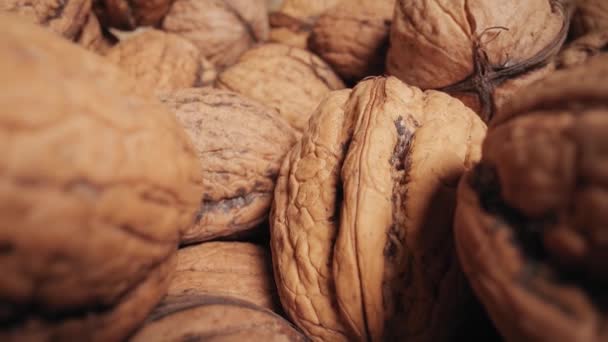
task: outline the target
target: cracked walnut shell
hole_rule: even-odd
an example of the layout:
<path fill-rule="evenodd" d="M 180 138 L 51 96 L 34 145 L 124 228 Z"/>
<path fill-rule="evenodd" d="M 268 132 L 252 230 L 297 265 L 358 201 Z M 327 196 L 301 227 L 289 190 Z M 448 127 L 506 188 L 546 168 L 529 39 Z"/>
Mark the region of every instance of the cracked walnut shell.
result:
<path fill-rule="evenodd" d="M 367 79 L 353 89 L 334 92 L 321 103 L 311 119 L 309 129 L 285 158 L 277 183 L 271 216 L 271 243 L 275 278 L 283 307 L 296 324 L 315 340 L 386 340 L 431 341 L 445 340 L 455 333 L 468 299 L 464 277 L 459 270 L 452 244 L 452 215 L 455 205 L 456 185 L 461 174 L 478 159 L 485 126 L 478 116 L 459 101 L 442 92 L 421 90 L 404 84 L 394 77 Z"/>
<path fill-rule="evenodd" d="M 189 243 L 236 235 L 250 231 L 262 223 L 267 217 L 271 202 L 276 179 L 283 157 L 295 142 L 295 131 L 273 110 L 233 92 L 208 88 L 182 89 L 166 96 L 161 100 L 172 109 L 194 143 L 199 157 L 203 181 L 202 198 L 195 224 L 182 238 L 183 243 Z"/>
<path fill-rule="evenodd" d="M 550 71 L 544 68 L 559 50 L 567 35 L 573 6 L 572 0 L 530 0 L 522 2 L 518 0 L 497 1 L 473 0 L 422 0 L 418 1 L 398 0 L 395 9 L 395 15 L 391 29 L 390 44 L 387 59 L 387 71 L 407 83 L 426 89 L 438 89 L 456 96 L 477 112 L 486 122 L 511 99 L 516 90 L 543 77 Z"/>
<path fill-rule="evenodd" d="M 316 55 L 305 50 L 278 44 L 267 44 L 246 52 L 235 65 L 227 69 L 219 75 L 215 85 L 219 88 L 231 90 L 258 101 L 278 110 L 281 116 L 287 120 L 295 129 L 302 131 L 306 129 L 309 117 L 320 102 L 330 91 L 344 88 L 344 84 L 328 65 Z"/>
<path fill-rule="evenodd" d="M 459 199 L 455 222 L 455 240 L 463 268 L 479 298 L 485 305 L 495 324 L 508 341 L 586 341 L 606 341 L 608 337 L 608 228 L 608 193 L 606 189 L 608 157 L 606 153 L 608 122 L 608 55 L 591 58 L 586 64 L 557 72 L 521 91 L 505 113 L 493 121 L 483 145 L 483 159 L 477 167 L 463 177 L 459 187 Z"/>
<path fill-rule="evenodd" d="M 140 324 L 165 293 L 181 233 L 192 223 L 200 196 L 200 175 L 194 149 L 173 115 L 160 104 L 145 96 L 133 81 L 105 60 L 45 30 L 9 16 L 0 16 L 0 29 L 3 33 L 0 42 L 0 155 L 0 263 L 3 276 L 0 281 L 0 341 L 50 341 L 65 340 L 116 341 L 123 339 Z"/>
<path fill-rule="evenodd" d="M 158 24 L 168 12 L 173 0 L 93 0 L 93 8 L 95 12 L 99 17 L 103 25 L 107 27 L 112 27 L 124 30 L 132 30 L 139 26 L 154 26 Z"/>

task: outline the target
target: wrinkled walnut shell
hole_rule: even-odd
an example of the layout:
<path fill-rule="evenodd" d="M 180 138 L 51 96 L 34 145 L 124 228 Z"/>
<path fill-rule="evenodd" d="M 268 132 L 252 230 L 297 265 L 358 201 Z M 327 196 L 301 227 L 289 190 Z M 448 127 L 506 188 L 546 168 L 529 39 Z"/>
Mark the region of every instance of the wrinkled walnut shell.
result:
<path fill-rule="evenodd" d="M 287 120 L 295 129 L 302 131 L 307 127 L 309 117 L 320 102 L 331 90 L 344 88 L 344 84 L 326 63 L 317 56 L 305 50 L 277 44 L 267 44 L 246 52 L 235 65 L 227 69 L 219 75 L 216 84 L 219 88 L 231 90 L 258 101 L 278 110 L 281 116 Z"/>
<path fill-rule="evenodd" d="M 134 35 L 122 41 L 107 52 L 106 57 L 118 66 L 141 84 L 153 89 L 159 94 L 170 92 L 185 88 L 209 85 L 214 81 L 216 74 L 214 67 L 199 51 L 192 43 L 176 35 L 152 29 Z"/>
<path fill-rule="evenodd" d="M 605 152 L 608 141 L 605 133 L 608 129 L 608 56 L 599 56 L 578 67 L 560 71 L 522 91 L 504 114 L 493 121 L 483 146 L 483 158 L 479 166 L 463 178 L 459 187 L 459 200 L 455 223 L 456 241 L 460 259 L 473 287 L 502 334 L 510 341 L 606 341 L 608 337 L 608 261 L 608 231 L 606 227 L 608 208 L 608 194 L 605 189 L 608 159 Z"/>
<path fill-rule="evenodd" d="M 559 54 L 556 58 L 555 65 L 557 69 L 564 69 L 569 68 L 586 63 L 592 57 L 608 52 L 608 30 L 604 31 L 595 31 L 579 38 L 567 45 Z"/>
<path fill-rule="evenodd" d="M 228 297 L 243 300 L 267 309 L 276 310 L 280 307 L 273 278 L 270 254 L 266 249 L 250 243 L 236 242 L 209 242 L 180 249 L 177 254 L 177 267 L 169 288 L 165 301 L 170 301 L 177 297 L 190 296 L 194 295 L 201 296 L 206 295 Z"/>
<path fill-rule="evenodd" d="M 165 31 L 177 34 L 191 41 L 214 64 L 221 69 L 234 63 L 240 55 L 258 42 L 265 41 L 268 37 L 268 15 L 265 4 L 265 0 L 176 0 L 163 22 L 162 27 Z"/>
<path fill-rule="evenodd" d="M 0 154 L 0 263 L 3 275 L 0 281 L 0 340 L 71 341 L 118 341 L 124 338 L 141 322 L 164 294 L 168 285 L 168 276 L 174 265 L 174 253 L 182 231 L 192 223 L 200 196 L 200 173 L 192 145 L 172 114 L 159 103 L 140 95 L 138 85 L 105 60 L 41 28 L 27 24 L 14 17 L 0 16 L 0 85 Z"/>
<path fill-rule="evenodd" d="M 370 79 L 359 83 L 353 91 L 345 90 L 333 93 L 321 103 L 311 119 L 309 128 L 285 159 L 277 183 L 271 216 L 271 243 L 276 283 L 283 307 L 296 324 L 316 340 L 373 340 L 437 341 L 446 339 L 456 332 L 466 306 L 465 284 L 456 259 L 451 237 L 452 215 L 455 204 L 455 188 L 461 173 L 479 158 L 481 140 L 485 131 L 483 122 L 459 101 L 443 93 L 410 87 L 392 77 Z"/>
<path fill-rule="evenodd" d="M 573 18 L 572 29 L 575 35 L 580 36 L 588 33 L 600 31 L 604 32 L 608 31 L 608 2 L 604 0 L 577 0 L 577 8 Z"/>
<path fill-rule="evenodd" d="M 405 82 L 422 88 L 443 90 L 459 98 L 478 113 L 485 121 L 489 121 L 494 114 L 501 111 L 502 106 L 512 98 L 515 91 L 545 76 L 548 72 L 545 67 L 558 52 L 567 35 L 573 6 L 571 0 L 531 0 L 523 2 L 516 0 L 501 1 L 463 0 L 450 1 L 436 0 L 422 0 L 418 1 L 398 0 L 395 9 L 395 18 L 391 27 L 390 46 L 387 58 L 387 71 Z"/>
<path fill-rule="evenodd" d="M 107 27 L 112 27 L 124 30 L 132 30 L 139 26 L 154 26 L 158 24 L 168 12 L 173 0 L 93 0 L 93 6 L 94 10 L 99 17 L 102 24 Z"/>
<path fill-rule="evenodd" d="M 199 157 L 203 180 L 202 199 L 194 226 L 183 236 L 182 241 L 188 243 L 235 235 L 254 229 L 266 219 L 270 206 L 275 182 L 283 157 L 295 142 L 295 132 L 275 111 L 235 93 L 227 91 L 207 88 L 181 90 L 166 96 L 161 100 L 172 109 L 194 143 Z"/>

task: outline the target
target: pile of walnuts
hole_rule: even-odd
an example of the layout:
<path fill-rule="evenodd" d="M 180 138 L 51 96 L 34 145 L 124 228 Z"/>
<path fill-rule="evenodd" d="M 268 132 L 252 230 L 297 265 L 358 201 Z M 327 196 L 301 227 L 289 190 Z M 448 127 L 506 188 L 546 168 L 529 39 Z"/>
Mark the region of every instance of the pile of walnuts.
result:
<path fill-rule="evenodd" d="M 0 341 L 423 341 L 608 341 L 608 205 L 608 2 L 602 0 L 103 0 L 0 0 L 0 272 Z"/>

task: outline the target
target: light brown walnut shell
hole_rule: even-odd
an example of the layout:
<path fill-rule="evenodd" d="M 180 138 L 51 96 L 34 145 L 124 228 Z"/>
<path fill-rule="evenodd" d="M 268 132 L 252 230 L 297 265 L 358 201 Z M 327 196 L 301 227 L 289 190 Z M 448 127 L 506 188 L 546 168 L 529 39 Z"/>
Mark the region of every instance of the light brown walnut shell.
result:
<path fill-rule="evenodd" d="M 103 25 L 107 27 L 112 27 L 124 30 L 132 30 L 139 26 L 154 26 L 158 24 L 168 12 L 173 0 L 93 0 L 94 10 L 99 17 Z"/>
<path fill-rule="evenodd" d="M 182 89 L 164 97 L 163 102 L 172 109 L 194 143 L 199 159 L 203 180 L 202 200 L 200 204 L 195 225 L 181 238 L 184 243 L 204 241 L 220 237 L 229 237 L 253 230 L 266 219 L 269 211 L 276 179 L 283 157 L 295 142 L 295 131 L 273 110 L 233 92 L 208 88 Z"/>
<path fill-rule="evenodd" d="M 305 50 L 278 44 L 266 44 L 245 53 L 234 66 L 227 69 L 219 75 L 216 84 L 219 88 L 231 90 L 258 101 L 278 110 L 281 116 L 287 120 L 294 128 L 300 131 L 306 129 L 309 117 L 320 102 L 330 91 L 344 88 L 344 84 L 328 65 L 316 55 Z"/>
<path fill-rule="evenodd" d="M 608 228 L 607 157 L 606 153 L 608 124 L 608 55 L 591 58 L 586 64 L 560 71 L 521 91 L 503 114 L 492 122 L 483 146 L 483 159 L 477 167 L 462 178 L 459 188 L 459 199 L 455 222 L 455 237 L 460 259 L 471 284 L 497 326 L 507 341 L 598 342 L 608 340 Z"/>
<path fill-rule="evenodd" d="M 353 89 L 334 92 L 321 103 L 311 118 L 309 128 L 284 160 L 278 180 L 271 215 L 271 243 L 276 283 L 283 307 L 296 324 L 315 340 L 332 341 L 357 340 L 378 341 L 387 340 L 428 341 L 447 340 L 458 331 L 469 296 L 455 256 L 451 236 L 456 187 L 460 175 L 480 158 L 480 144 L 486 128 L 478 116 L 456 99 L 437 91 L 422 91 L 391 77 L 367 79 Z"/>
<path fill-rule="evenodd" d="M 577 0 L 577 8 L 573 18 L 572 29 L 573 33 L 578 36 L 584 35 L 588 33 L 600 31 L 600 32 L 604 32 L 608 31 L 608 1 L 602 0 Z"/>
<path fill-rule="evenodd" d="M 194 148 L 173 115 L 118 69 L 103 59 L 47 31 L 16 18 L 2 15 L 0 19 L 0 85 L 0 209 L 0 267 L 3 275 L 0 281 L 0 341 L 118 341 L 123 339 L 141 323 L 167 290 L 170 272 L 174 266 L 174 254 L 182 233 L 192 224 L 201 192 L 201 181 Z"/>

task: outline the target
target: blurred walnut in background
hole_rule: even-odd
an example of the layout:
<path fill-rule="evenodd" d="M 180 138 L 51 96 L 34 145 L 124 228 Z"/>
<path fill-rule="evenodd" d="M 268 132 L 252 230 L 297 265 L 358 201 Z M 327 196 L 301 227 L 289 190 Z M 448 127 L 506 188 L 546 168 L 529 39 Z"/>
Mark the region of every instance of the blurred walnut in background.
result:
<path fill-rule="evenodd" d="M 112 27 L 124 30 L 132 30 L 139 26 L 154 26 L 158 24 L 167 13 L 173 0 L 93 0 L 93 6 L 94 10 L 99 17 L 102 24 L 107 27 Z"/>
<path fill-rule="evenodd" d="M 573 20 L 573 32 L 578 36 L 584 35 L 584 34 L 596 31 L 601 31 L 605 32 L 608 31 L 608 1 L 602 0 L 577 0 L 577 8 Z"/>

